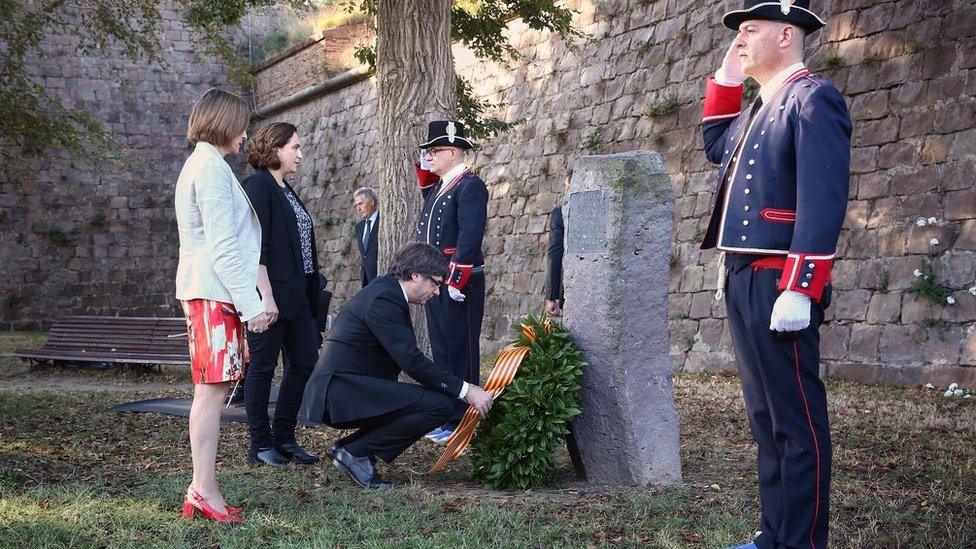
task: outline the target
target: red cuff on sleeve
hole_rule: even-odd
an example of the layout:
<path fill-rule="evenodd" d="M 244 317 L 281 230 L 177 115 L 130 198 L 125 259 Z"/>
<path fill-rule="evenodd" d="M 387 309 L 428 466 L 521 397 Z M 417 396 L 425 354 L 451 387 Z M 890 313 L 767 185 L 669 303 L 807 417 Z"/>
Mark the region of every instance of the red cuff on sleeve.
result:
<path fill-rule="evenodd" d="M 808 295 L 815 302 L 820 302 L 826 284 L 831 283 L 831 271 L 833 260 L 833 255 L 813 255 L 798 253 L 788 253 L 784 269 L 778 285 L 779 291 L 790 290 Z"/>
<path fill-rule="evenodd" d="M 437 184 L 440 179 L 440 177 L 433 173 L 420 167 L 419 163 L 415 163 L 414 166 L 420 188 L 425 189 Z"/>
<path fill-rule="evenodd" d="M 448 284 L 461 291 L 468 281 L 472 273 L 473 265 L 461 265 L 451 262 L 449 266 L 450 268 L 450 273 L 448 279 Z"/>
<path fill-rule="evenodd" d="M 705 99 L 703 109 L 703 121 L 715 119 L 727 118 L 736 116 L 742 111 L 742 98 L 745 85 L 731 86 L 718 85 L 713 76 L 709 76 L 706 84 Z"/>

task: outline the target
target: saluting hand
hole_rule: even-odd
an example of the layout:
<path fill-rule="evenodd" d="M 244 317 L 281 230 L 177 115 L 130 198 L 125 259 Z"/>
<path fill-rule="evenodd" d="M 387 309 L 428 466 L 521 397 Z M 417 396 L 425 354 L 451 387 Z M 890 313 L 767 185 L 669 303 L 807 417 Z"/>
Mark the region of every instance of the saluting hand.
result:
<path fill-rule="evenodd" d="M 738 50 L 737 46 L 738 38 L 732 42 L 727 51 L 720 67 L 715 74 L 715 79 L 719 84 L 731 86 L 737 86 L 743 83 L 747 78 L 742 68 L 741 59 L 738 54 Z"/>

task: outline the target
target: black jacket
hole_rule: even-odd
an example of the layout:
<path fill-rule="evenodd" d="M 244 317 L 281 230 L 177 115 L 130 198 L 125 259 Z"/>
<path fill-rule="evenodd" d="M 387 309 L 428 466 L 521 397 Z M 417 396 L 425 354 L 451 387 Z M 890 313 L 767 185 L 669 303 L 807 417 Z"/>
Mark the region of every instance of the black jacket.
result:
<path fill-rule="evenodd" d="M 300 417 L 313 423 L 339 424 L 390 413 L 414 403 L 418 397 L 416 391 L 401 391 L 406 384 L 396 382 L 401 370 L 424 386 L 455 398 L 459 395 L 463 382 L 446 368 L 437 366 L 418 349 L 411 322 L 408 304 L 396 277 L 383 275 L 361 290 L 344 305 L 335 319 L 316 367 L 308 381 Z M 334 385 L 330 399 L 325 398 L 330 385 Z"/>
<path fill-rule="evenodd" d="M 361 220 L 355 227 L 355 232 L 359 249 L 362 257 L 361 262 L 361 272 L 362 286 L 364 287 L 377 276 L 378 233 L 378 228 L 380 221 L 380 215 L 377 214 L 376 222 L 371 226 L 367 247 L 364 250 L 363 243 L 363 234 L 365 227 L 366 220 Z"/>
<path fill-rule="evenodd" d="M 307 300 L 312 315 L 317 315 L 319 295 L 319 279 L 317 274 L 310 283 L 305 275 L 296 217 L 283 189 L 267 169 L 259 169 L 245 180 L 242 184 L 260 220 L 262 232 L 260 264 L 266 266 L 280 317 L 293 320 L 304 308 L 303 300 Z M 318 273 L 317 252 L 313 229 L 312 246 L 313 272 Z M 285 182 L 286 186 L 294 193 L 293 189 Z"/>
<path fill-rule="evenodd" d="M 557 207 L 552 210 L 550 222 L 547 256 L 546 299 L 555 301 L 563 299 L 562 275 L 564 250 L 564 222 L 561 208 Z"/>

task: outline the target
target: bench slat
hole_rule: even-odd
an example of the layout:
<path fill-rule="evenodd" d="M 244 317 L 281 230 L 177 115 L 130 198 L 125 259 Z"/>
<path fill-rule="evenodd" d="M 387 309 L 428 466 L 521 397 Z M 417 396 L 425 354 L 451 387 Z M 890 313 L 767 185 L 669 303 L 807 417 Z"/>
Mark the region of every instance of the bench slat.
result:
<path fill-rule="evenodd" d="M 189 364 L 190 360 L 186 336 L 187 326 L 184 318 L 74 316 L 56 320 L 52 324 L 47 341 L 40 349 L 19 349 L 14 351 L 13 356 L 25 358 L 47 360 L 68 360 L 88 362 L 109 362 L 139 364 Z"/>

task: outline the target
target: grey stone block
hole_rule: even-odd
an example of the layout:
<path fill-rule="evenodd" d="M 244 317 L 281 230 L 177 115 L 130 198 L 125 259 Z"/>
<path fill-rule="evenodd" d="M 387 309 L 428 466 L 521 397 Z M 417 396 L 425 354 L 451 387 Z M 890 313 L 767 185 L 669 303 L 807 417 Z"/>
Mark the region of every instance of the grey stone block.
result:
<path fill-rule="evenodd" d="M 641 151 L 611 155 L 582 157 L 576 162 L 568 199 L 566 250 L 564 261 L 565 321 L 589 364 L 584 373 L 580 398 L 583 411 L 573 425 L 586 478 L 592 482 L 641 486 L 680 484 L 679 427 L 673 399 L 672 367 L 668 351 L 668 281 L 674 200 L 670 181 L 660 156 L 655 152 Z"/>

